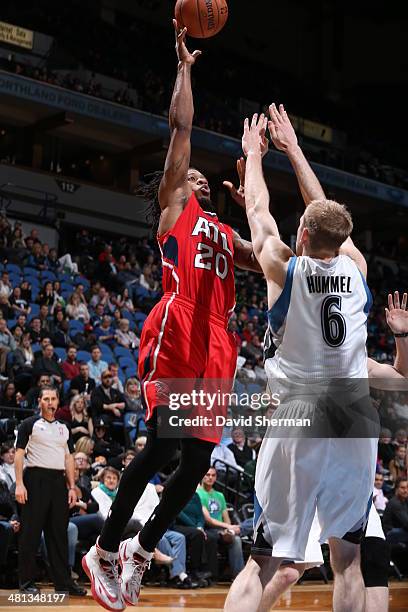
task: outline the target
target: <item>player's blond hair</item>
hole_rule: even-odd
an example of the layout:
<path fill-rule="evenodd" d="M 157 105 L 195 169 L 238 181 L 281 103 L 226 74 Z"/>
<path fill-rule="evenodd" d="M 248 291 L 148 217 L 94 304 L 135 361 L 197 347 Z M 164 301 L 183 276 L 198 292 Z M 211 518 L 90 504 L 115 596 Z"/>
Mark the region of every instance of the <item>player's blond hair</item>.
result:
<path fill-rule="evenodd" d="M 304 225 L 307 229 L 309 234 L 309 243 L 312 251 L 318 251 L 328 249 L 339 249 L 340 247 L 351 234 L 353 229 L 353 223 L 351 215 L 344 205 L 342 205 L 332 200 L 313 200 L 306 209 L 304 216 Z"/>

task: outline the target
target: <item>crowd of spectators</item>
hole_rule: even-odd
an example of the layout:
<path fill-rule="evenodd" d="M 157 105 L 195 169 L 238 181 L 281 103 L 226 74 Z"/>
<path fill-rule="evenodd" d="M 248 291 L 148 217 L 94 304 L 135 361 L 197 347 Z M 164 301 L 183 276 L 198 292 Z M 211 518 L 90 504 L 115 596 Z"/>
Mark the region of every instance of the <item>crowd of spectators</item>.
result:
<path fill-rule="evenodd" d="M 48 58 L 39 68 L 27 63 L 15 62 L 13 58 L 3 62 L 3 68 L 45 82 L 157 114 L 167 115 L 173 82 L 174 60 L 168 52 L 169 32 L 157 26 L 153 28 L 118 11 L 115 25 L 101 19 L 96 5 L 90 3 L 85 7 L 74 1 L 64 8 L 57 7 L 48 0 L 41 0 L 34 11 L 29 9 L 14 15 L 12 6 L 4 18 L 24 26 L 55 36 L 56 42 Z M 195 77 L 195 122 L 197 126 L 234 137 L 241 137 L 243 115 L 248 113 L 243 108 L 240 74 L 245 73 L 254 94 L 250 96 L 259 111 L 273 96 L 279 100 L 282 91 L 274 83 L 279 83 L 285 92 L 285 102 L 294 114 L 336 127 L 340 118 L 351 114 L 326 98 L 302 87 L 302 108 L 298 108 L 300 83 L 283 73 L 274 75 L 273 83 L 265 79 L 262 70 L 255 69 L 250 60 L 239 58 L 225 51 L 221 55 L 207 47 L 207 61 L 202 63 Z M 308 152 L 309 159 L 346 170 L 405 189 L 408 184 L 408 174 L 392 160 L 383 138 L 375 140 L 372 131 L 366 143 L 362 143 L 364 135 L 360 130 L 358 146 L 327 146 L 322 143 L 318 151 L 315 142 Z M 60 75 L 57 69 L 67 69 L 74 71 L 81 67 L 122 80 L 127 85 L 115 91 L 106 91 L 93 75 L 86 83 L 71 73 Z M 146 49 L 155 48 L 155 53 L 149 53 L 149 62 L 144 61 Z M 72 23 L 75 23 L 75 44 L 72 40 Z M 130 94 L 129 89 L 137 92 L 137 98 Z M 211 69 L 216 61 L 218 71 Z M 76 19 L 79 11 L 82 19 Z M 348 127 L 340 124 L 339 129 Z"/>
<path fill-rule="evenodd" d="M 11 551 L 18 535 L 19 520 L 12 493 L 15 480 L 13 466 L 15 430 L 24 418 L 38 411 L 40 389 L 51 384 L 59 388 L 61 399 L 57 417 L 70 425 L 75 447 L 76 483 L 79 501 L 71 513 L 69 535 L 71 572 L 77 571 L 75 552 L 95 541 L 117 490 L 121 471 L 146 442 L 144 416 L 137 373 L 137 364 L 141 330 L 147 315 L 160 296 L 161 260 L 156 246 L 148 239 L 129 240 L 124 237 L 116 240 L 94 235 L 84 228 L 64 241 L 60 252 L 41 241 L 36 228 L 25 236 L 18 221 L 13 224 L 4 216 L 0 216 L 0 440 L 2 444 L 0 458 L 0 538 Z M 209 470 L 197 492 L 160 544 L 155 554 L 155 569 L 166 565 L 169 583 L 180 588 L 202 587 L 223 576 L 234 577 L 242 566 L 251 533 L 250 517 L 256 461 L 263 431 L 226 428 L 222 444 L 214 450 L 212 461 L 216 469 Z M 236 271 L 237 306 L 229 324 L 240 350 L 234 391 L 256 393 L 264 390 L 263 340 L 267 325 L 267 303 L 262 276 Z M 379 446 L 378 473 L 374 489 L 376 507 L 382 512 L 407 474 L 406 462 L 408 395 L 377 392 L 382 422 L 390 431 L 384 431 Z M 370 354 L 383 361 L 392 362 L 394 346 L 383 319 L 384 298 L 388 289 L 398 289 L 395 275 L 382 274 L 373 266 L 371 284 L 374 289 L 374 308 L 368 324 Z M 137 533 L 148 517 L 176 464 L 176 459 L 151 481 L 128 526 L 128 534 Z M 248 414 L 254 409 L 231 404 L 230 413 Z M 7 557 L 0 555 L 0 574 Z M 163 574 L 154 572 L 148 578 L 154 580 Z"/>

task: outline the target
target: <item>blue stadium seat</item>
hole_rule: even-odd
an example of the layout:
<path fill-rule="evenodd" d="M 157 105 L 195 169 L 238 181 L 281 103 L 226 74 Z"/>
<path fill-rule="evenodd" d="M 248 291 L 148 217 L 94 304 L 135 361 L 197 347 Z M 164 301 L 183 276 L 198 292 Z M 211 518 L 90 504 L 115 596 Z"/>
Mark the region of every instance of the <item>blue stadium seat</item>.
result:
<path fill-rule="evenodd" d="M 81 350 L 77 352 L 77 361 L 83 361 L 87 362 L 91 360 L 91 352 Z"/>
<path fill-rule="evenodd" d="M 73 281 L 74 285 L 83 284 L 86 290 L 90 288 L 90 283 L 88 279 L 82 276 L 75 276 Z"/>
<path fill-rule="evenodd" d="M 41 272 L 41 278 L 43 282 L 51 281 L 53 282 L 57 280 L 57 278 L 53 271 L 47 270 L 45 270 Z"/>
<path fill-rule="evenodd" d="M 66 396 L 68 395 L 70 390 L 71 380 L 65 380 L 63 383 L 63 392 L 64 396 Z"/>
<path fill-rule="evenodd" d="M 264 389 L 259 385 L 255 383 L 248 383 L 246 386 L 247 393 L 250 395 L 253 394 L 257 393 L 255 394 L 261 393 Z"/>
<path fill-rule="evenodd" d="M 124 357 L 119 357 L 119 366 L 124 369 L 126 370 L 128 368 L 136 368 L 135 360 L 133 358 L 129 357 L 126 357 L 122 356 Z"/>
<path fill-rule="evenodd" d="M 39 271 L 35 268 L 29 266 L 25 266 L 23 269 L 23 273 L 25 277 L 26 276 L 39 277 Z"/>
<path fill-rule="evenodd" d="M 72 294 L 75 288 L 73 284 L 69 282 L 61 282 L 61 290 L 64 291 L 70 291 Z"/>
<path fill-rule="evenodd" d="M 7 322 L 7 326 L 9 330 L 13 328 L 16 324 L 16 319 L 9 319 Z"/>
<path fill-rule="evenodd" d="M 13 273 L 10 273 L 9 276 L 10 282 L 14 288 L 20 285 L 22 281 L 22 277 L 17 275 Z"/>
<path fill-rule="evenodd" d="M 29 305 L 31 309 L 31 314 L 34 316 L 38 316 L 40 311 L 40 307 L 39 304 L 34 303 L 30 303 Z"/>
<path fill-rule="evenodd" d="M 21 274 L 21 269 L 18 265 L 10 263 L 6 264 L 6 269 L 10 274 L 14 274 L 20 276 Z"/>
<path fill-rule="evenodd" d="M 65 301 L 68 301 L 71 296 L 73 292 L 73 290 L 62 290 L 61 293 L 61 295 Z"/>
<path fill-rule="evenodd" d="M 126 367 L 125 370 L 126 379 L 137 376 L 137 369 L 136 365 L 134 365 L 132 366 Z"/>
<path fill-rule="evenodd" d="M 66 358 L 66 351 L 64 348 L 56 347 L 54 349 L 55 354 L 59 357 L 57 358 L 61 359 L 63 362 Z"/>
<path fill-rule="evenodd" d="M 116 346 L 113 351 L 116 357 L 120 358 L 121 357 L 126 357 L 132 359 L 132 354 L 130 350 L 124 347 L 120 346 Z"/>
<path fill-rule="evenodd" d="M 39 287 L 34 286 L 33 288 L 32 286 L 31 296 L 32 300 L 36 300 L 38 296 L 40 291 L 39 292 Z"/>
<path fill-rule="evenodd" d="M 34 343 L 31 348 L 32 348 L 33 353 L 34 353 L 41 350 L 41 347 L 39 343 Z"/>
<path fill-rule="evenodd" d="M 26 275 L 25 274 L 24 279 L 25 281 L 29 282 L 29 283 L 32 287 L 36 286 L 39 290 L 40 286 L 40 281 L 37 277 Z"/>
<path fill-rule="evenodd" d="M 113 353 L 109 346 L 103 343 L 98 343 L 98 345 L 101 351 L 103 360 L 108 362 L 108 364 L 112 362 L 116 362 L 116 358 L 115 358 Z"/>
<path fill-rule="evenodd" d="M 150 297 L 149 291 L 140 285 L 137 285 L 135 289 L 135 293 L 137 297 L 144 298 Z"/>
<path fill-rule="evenodd" d="M 69 320 L 69 332 L 71 333 L 75 331 L 75 333 L 82 332 L 84 331 L 84 324 L 82 321 L 73 319 L 75 320 Z"/>
<path fill-rule="evenodd" d="M 145 313 L 140 312 L 136 312 L 133 314 L 133 318 L 136 323 L 144 322 L 146 320 L 147 316 Z"/>
<path fill-rule="evenodd" d="M 4 266 L 2 262 L 0 262 L 0 271 L 3 271 L 4 270 Z"/>
<path fill-rule="evenodd" d="M 61 272 L 58 272 L 57 274 L 58 280 L 62 283 L 72 283 L 72 278 L 69 274 Z"/>

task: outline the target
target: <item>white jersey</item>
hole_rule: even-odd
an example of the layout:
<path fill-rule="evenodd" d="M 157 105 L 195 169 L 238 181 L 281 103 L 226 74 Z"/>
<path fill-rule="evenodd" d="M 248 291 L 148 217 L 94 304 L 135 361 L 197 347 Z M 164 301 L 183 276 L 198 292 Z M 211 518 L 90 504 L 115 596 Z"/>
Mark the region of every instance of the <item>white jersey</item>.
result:
<path fill-rule="evenodd" d="M 281 378 L 323 379 L 340 378 L 367 378 L 367 354 L 366 350 L 367 328 L 367 317 L 372 301 L 371 295 L 365 280 L 354 261 L 346 255 L 340 255 L 328 262 L 304 256 L 290 258 L 284 289 L 275 304 L 268 312 L 269 328 L 276 350 L 274 357 L 266 360 L 265 367 L 268 377 Z"/>

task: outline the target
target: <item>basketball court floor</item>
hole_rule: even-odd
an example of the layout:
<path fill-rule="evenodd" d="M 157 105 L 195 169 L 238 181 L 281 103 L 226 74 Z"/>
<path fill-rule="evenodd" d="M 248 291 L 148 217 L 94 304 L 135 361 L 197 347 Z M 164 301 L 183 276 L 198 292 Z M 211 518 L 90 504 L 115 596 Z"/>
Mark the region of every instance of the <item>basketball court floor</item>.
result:
<path fill-rule="evenodd" d="M 221 612 L 228 588 L 221 586 L 212 588 L 189 591 L 182 591 L 173 589 L 153 588 L 143 588 L 139 605 L 134 610 L 140 609 L 144 612 L 179 612 L 186 610 L 197 612 Z M 323 585 L 317 582 L 304 585 L 297 585 L 289 592 L 283 596 L 274 610 L 281 611 L 295 610 L 299 612 L 325 612 L 331 610 L 332 590 L 332 585 Z M 68 607 L 73 609 L 77 612 L 90 612 L 90 610 L 102 610 L 89 595 L 83 598 L 71 598 L 67 606 L 55 605 L 40 606 L 36 604 L 20 606 L 38 612 L 45 609 L 63 612 L 64 608 Z M 392 582 L 390 586 L 390 612 L 408 612 L 408 582 Z M 0 611 L 10 611 L 10 608 L 20 607 L 17 603 L 9 602 L 8 598 L 12 591 L 0 591 Z M 245 612 L 243 609 L 236 612 Z"/>

